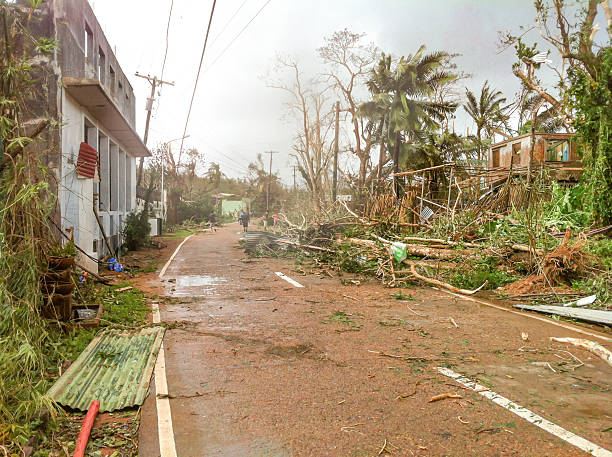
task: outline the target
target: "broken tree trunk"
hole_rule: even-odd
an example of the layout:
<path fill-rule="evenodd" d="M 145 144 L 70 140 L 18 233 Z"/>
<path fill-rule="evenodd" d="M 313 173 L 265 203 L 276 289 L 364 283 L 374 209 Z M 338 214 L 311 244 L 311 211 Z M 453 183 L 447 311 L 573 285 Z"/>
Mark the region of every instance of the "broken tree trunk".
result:
<path fill-rule="evenodd" d="M 331 253 L 334 253 L 335 251 L 325 248 L 317 246 L 312 245 L 308 245 L 302 244 L 288 240 L 282 239 L 278 239 L 277 242 L 294 246 L 302 248 L 314 250 Z"/>
<path fill-rule="evenodd" d="M 470 290 L 460 289 L 448 284 L 441 281 L 423 276 L 418 273 L 415 266 L 411 264 L 411 273 L 418 279 L 429 284 L 437 286 L 451 291 L 456 293 L 468 295 L 472 295 L 476 293 L 482 289 L 488 282 L 488 280 L 484 282 L 481 286 L 474 290 Z"/>
<path fill-rule="evenodd" d="M 475 255 L 475 251 L 467 249 L 461 250 L 443 249 L 422 245 L 418 245 L 406 244 L 406 250 L 407 254 L 415 256 L 433 258 L 435 259 L 448 260 L 456 259 L 462 257 Z M 352 244 L 363 246 L 378 247 L 377 243 L 372 240 L 366 240 L 354 238 L 350 238 L 346 239 Z M 380 241 L 388 245 L 393 244 L 389 241 L 379 238 Z"/>
<path fill-rule="evenodd" d="M 568 343 L 581 348 L 585 349 L 594 354 L 598 356 L 612 366 L 612 352 L 607 349 L 601 345 L 593 341 L 584 339 L 574 338 L 568 337 L 564 338 L 560 337 L 551 337 L 550 340 L 555 342 L 564 343 Z"/>

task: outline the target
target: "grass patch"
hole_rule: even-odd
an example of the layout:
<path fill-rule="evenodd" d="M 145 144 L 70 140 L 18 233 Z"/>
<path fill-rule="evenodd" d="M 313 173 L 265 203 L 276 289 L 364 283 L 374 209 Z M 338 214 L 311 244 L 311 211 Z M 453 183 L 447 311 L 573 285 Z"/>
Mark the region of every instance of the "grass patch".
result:
<path fill-rule="evenodd" d="M 450 283 L 457 287 L 471 290 L 481 286 L 485 281 L 489 281 L 484 288 L 486 290 L 492 290 L 518 280 L 519 278 L 507 272 L 497 269 L 497 259 L 489 258 L 474 264 L 466 268 L 462 268 L 450 277 Z"/>
<path fill-rule="evenodd" d="M 391 297 L 397 300 L 414 300 L 414 298 L 411 294 L 407 294 L 401 291 L 399 292 L 390 294 Z"/>
<path fill-rule="evenodd" d="M 175 238 L 183 238 L 195 233 L 194 231 L 187 229 L 178 229 L 177 231 L 173 232 L 166 232 L 162 234 L 162 238 L 166 238 L 170 239 Z"/>
<path fill-rule="evenodd" d="M 328 322 L 335 322 L 355 328 L 360 328 L 362 324 L 359 324 L 353 321 L 353 315 L 342 311 L 337 311 L 328 316 Z"/>
<path fill-rule="evenodd" d="M 99 327 L 94 329 L 75 328 L 66 333 L 58 334 L 56 349 L 57 353 L 55 358 L 50 360 L 49 368 L 53 373 L 57 372 L 57 366 L 67 360 L 75 360 L 91 341 L 99 331 L 115 327 L 123 329 L 128 328 L 135 328 L 147 324 L 147 318 L 150 311 L 146 304 L 143 293 L 137 289 L 121 292 L 115 291 L 122 287 L 129 286 L 130 282 L 124 282 L 116 286 L 109 287 L 93 285 L 87 285 L 83 287 L 82 296 L 86 303 L 99 303 L 103 305 L 103 311 Z"/>
<path fill-rule="evenodd" d="M 136 274 L 141 273 L 148 273 L 155 272 L 157 269 L 157 261 L 153 260 L 152 260 L 148 262 L 146 266 L 138 268 L 132 271 L 132 273 Z"/>

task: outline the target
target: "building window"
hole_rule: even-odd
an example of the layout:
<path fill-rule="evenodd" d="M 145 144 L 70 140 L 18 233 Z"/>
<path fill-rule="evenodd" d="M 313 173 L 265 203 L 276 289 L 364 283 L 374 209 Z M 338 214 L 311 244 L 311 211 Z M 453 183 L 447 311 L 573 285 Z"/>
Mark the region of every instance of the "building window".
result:
<path fill-rule="evenodd" d="M 118 85 L 117 96 L 120 97 L 122 93 L 123 89 L 123 85 L 120 79 L 118 82 Z"/>
<path fill-rule="evenodd" d="M 85 44 L 84 48 L 86 61 L 87 60 L 90 64 L 93 57 L 94 46 L 93 39 L 93 33 L 91 29 L 87 23 L 85 23 Z"/>
<path fill-rule="evenodd" d="M 570 149 L 570 142 L 567 140 L 552 140 L 548 142 L 546 150 L 546 161 L 553 162 L 565 162 L 569 161 Z"/>
<path fill-rule="evenodd" d="M 98 55 L 98 71 L 97 76 L 99 81 L 103 84 L 105 83 L 105 55 L 101 48 L 99 48 Z"/>
<path fill-rule="evenodd" d="M 115 92 L 115 87 L 116 75 L 114 70 L 112 66 L 109 66 L 109 83 L 111 96 L 114 96 Z"/>

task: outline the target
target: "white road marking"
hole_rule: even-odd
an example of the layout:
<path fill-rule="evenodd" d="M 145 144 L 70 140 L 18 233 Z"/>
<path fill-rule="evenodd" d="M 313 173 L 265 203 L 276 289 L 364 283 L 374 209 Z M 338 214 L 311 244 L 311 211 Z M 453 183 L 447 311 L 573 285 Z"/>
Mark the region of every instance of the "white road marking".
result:
<path fill-rule="evenodd" d="M 169 398 L 165 366 L 165 351 L 163 341 L 162 341 L 154 369 L 155 377 L 156 402 L 159 446 L 160 450 L 160 457 L 177 457 Z M 183 240 L 166 263 L 159 274 L 161 280 L 165 274 L 167 269 L 181 248 L 193 235 L 193 234 Z M 152 303 L 153 319 L 153 323 L 160 323 L 161 319 L 158 303 Z"/>
<path fill-rule="evenodd" d="M 162 342 L 154 369 L 155 377 L 156 402 L 158 429 L 158 436 L 160 451 L 160 457 L 177 457 L 175 444 L 170 405 L 168 395 L 168 391 L 165 367 L 165 353 L 163 341 Z M 153 323 L 159 323 L 161 322 L 158 304 L 153 302 L 152 306 L 153 310 Z"/>
<path fill-rule="evenodd" d="M 176 249 L 172 255 L 166 263 L 159 274 L 159 278 L 162 279 L 165 274 L 167 269 L 181 248 L 194 234 L 192 234 L 185 238 L 181 243 Z"/>
<path fill-rule="evenodd" d="M 291 278 L 285 275 L 281 272 L 275 272 L 276 275 L 288 282 L 294 286 L 300 288 L 304 287 L 304 286 Z"/>
<path fill-rule="evenodd" d="M 476 392 L 500 406 L 544 430 L 596 457 L 612 457 L 612 452 L 609 451 L 573 433 L 519 405 L 460 374 L 442 366 L 435 368 L 442 374 L 453 379 L 460 384 L 467 388 Z"/>
<path fill-rule="evenodd" d="M 587 335 L 608 342 L 612 342 L 612 338 L 611 338 L 576 327 L 555 321 L 551 319 L 528 313 L 511 309 L 469 296 L 459 294 L 435 287 L 432 288 L 434 289 L 456 297 L 474 302 L 497 309 L 507 312 L 534 319 L 569 330 Z"/>

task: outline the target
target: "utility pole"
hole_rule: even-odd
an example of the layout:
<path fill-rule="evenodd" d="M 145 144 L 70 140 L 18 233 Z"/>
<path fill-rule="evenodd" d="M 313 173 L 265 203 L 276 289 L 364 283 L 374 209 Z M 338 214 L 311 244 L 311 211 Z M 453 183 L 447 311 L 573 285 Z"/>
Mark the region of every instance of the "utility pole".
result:
<path fill-rule="evenodd" d="M 272 160 L 273 154 L 278 153 L 278 151 L 267 151 L 264 153 L 269 154 L 270 154 L 269 171 L 268 181 L 267 185 L 266 206 L 266 214 L 265 216 L 266 218 L 264 222 L 264 228 L 267 228 L 267 220 L 269 213 L 269 201 L 271 185 L 272 177 Z"/>
<path fill-rule="evenodd" d="M 296 173 L 297 167 L 295 164 L 293 167 L 293 190 L 295 194 L 297 189 L 296 184 Z"/>
<path fill-rule="evenodd" d="M 143 141 L 145 146 L 147 145 L 150 121 L 151 116 L 152 112 L 153 103 L 155 99 L 155 90 L 158 85 L 161 86 L 164 84 L 174 86 L 174 83 L 161 80 L 154 76 L 152 77 L 149 75 L 142 75 L 137 72 L 136 71 L 135 76 L 140 77 L 147 80 L 151 85 L 151 92 L 150 96 L 147 100 L 146 107 L 147 115 L 145 127 L 145 131 Z M 143 169 L 144 158 L 141 156 L 139 164 L 137 180 L 137 186 L 139 186 L 141 182 Z"/>
<path fill-rule="evenodd" d="M 340 102 L 338 101 L 336 102 L 335 125 L 335 130 L 334 153 L 333 170 L 332 193 L 332 203 L 336 201 L 337 197 L 337 181 L 338 161 L 339 145 L 338 141 L 339 135 L 339 120 Z"/>

